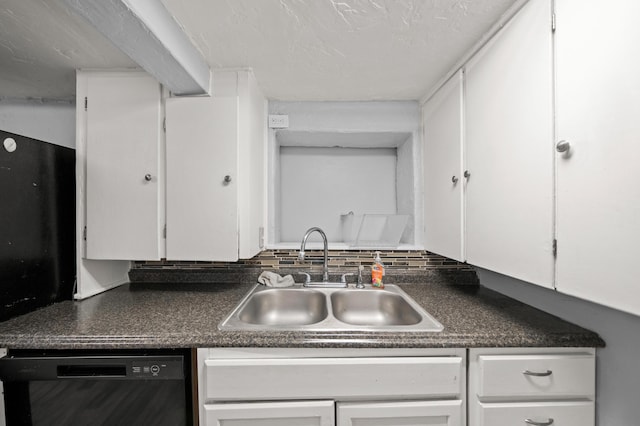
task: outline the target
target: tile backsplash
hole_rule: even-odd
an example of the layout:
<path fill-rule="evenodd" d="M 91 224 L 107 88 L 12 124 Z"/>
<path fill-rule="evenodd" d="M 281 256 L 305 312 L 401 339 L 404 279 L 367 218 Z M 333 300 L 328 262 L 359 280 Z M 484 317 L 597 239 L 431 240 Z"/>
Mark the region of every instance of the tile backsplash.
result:
<path fill-rule="evenodd" d="M 277 250 L 265 250 L 253 258 L 234 262 L 173 261 L 168 260 L 154 261 L 138 261 L 133 263 L 132 269 L 198 269 L 203 270 L 212 269 L 259 268 L 287 272 L 301 269 L 321 272 L 323 260 L 323 250 L 306 250 L 305 261 L 301 262 L 297 259 L 298 250 L 290 249 L 279 249 Z M 416 272 L 435 269 L 473 270 L 471 266 L 426 251 L 412 250 L 390 250 L 381 252 L 381 257 L 387 270 L 399 273 L 406 272 Z M 359 265 L 370 267 L 373 262 L 373 251 L 365 250 L 329 250 L 329 269 L 338 271 L 356 270 Z"/>

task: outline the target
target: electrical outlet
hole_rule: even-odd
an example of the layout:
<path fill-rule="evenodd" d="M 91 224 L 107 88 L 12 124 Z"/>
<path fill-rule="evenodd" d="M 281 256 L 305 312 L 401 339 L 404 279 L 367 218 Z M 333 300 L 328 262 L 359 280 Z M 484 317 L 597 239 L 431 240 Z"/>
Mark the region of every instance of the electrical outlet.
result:
<path fill-rule="evenodd" d="M 288 115 L 269 115 L 268 118 L 269 128 L 288 128 L 289 126 L 289 120 Z"/>

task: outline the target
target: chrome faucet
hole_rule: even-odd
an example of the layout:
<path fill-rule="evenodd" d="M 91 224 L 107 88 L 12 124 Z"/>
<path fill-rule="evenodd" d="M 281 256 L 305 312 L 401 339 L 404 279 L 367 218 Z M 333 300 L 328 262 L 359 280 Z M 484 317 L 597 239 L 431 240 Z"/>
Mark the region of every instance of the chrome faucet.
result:
<path fill-rule="evenodd" d="M 324 253 L 323 276 L 322 280 L 325 283 L 329 281 L 328 266 L 328 243 L 326 235 L 323 230 L 317 227 L 313 227 L 307 230 L 302 240 L 301 247 L 298 257 L 299 261 L 304 261 L 305 257 L 305 248 L 307 240 L 310 234 L 316 231 L 322 236 L 324 245 Z"/>

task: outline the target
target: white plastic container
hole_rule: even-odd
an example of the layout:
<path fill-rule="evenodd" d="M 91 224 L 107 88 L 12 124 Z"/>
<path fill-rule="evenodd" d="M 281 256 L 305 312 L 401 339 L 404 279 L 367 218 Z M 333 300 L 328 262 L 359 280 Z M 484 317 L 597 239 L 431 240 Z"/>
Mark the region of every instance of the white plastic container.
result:
<path fill-rule="evenodd" d="M 351 247 L 376 248 L 394 248 L 398 246 L 409 219 L 409 215 L 388 214 L 368 214 L 356 215 L 351 213 L 346 215 L 341 215 L 341 220 L 343 241 Z"/>

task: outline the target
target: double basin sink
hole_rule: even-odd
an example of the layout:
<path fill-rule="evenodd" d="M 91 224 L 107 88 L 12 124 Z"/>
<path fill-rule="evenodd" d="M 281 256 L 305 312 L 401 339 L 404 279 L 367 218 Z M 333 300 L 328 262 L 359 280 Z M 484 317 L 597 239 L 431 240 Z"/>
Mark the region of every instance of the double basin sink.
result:
<path fill-rule="evenodd" d="M 390 331 L 439 332 L 444 327 L 403 291 L 395 285 L 385 285 L 384 290 L 368 286 L 363 289 L 347 288 L 306 288 L 300 285 L 284 288 L 272 288 L 257 284 L 219 326 L 220 330 L 275 331 Z"/>

